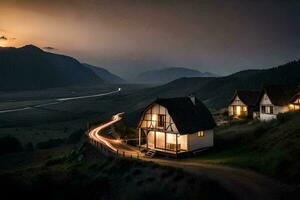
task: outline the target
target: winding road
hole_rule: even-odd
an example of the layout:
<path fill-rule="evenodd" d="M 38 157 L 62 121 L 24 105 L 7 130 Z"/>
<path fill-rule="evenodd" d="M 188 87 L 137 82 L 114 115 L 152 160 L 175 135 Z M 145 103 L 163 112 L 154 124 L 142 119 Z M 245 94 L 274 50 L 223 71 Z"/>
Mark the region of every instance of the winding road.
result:
<path fill-rule="evenodd" d="M 165 165 L 183 169 L 185 171 L 207 177 L 218 182 L 225 188 L 233 193 L 237 199 L 250 200 L 269 200 L 290 199 L 286 195 L 299 189 L 298 188 L 283 184 L 273 179 L 249 170 L 240 169 L 222 165 L 217 165 L 202 163 L 198 161 L 180 160 L 157 158 L 151 158 L 151 159 L 140 156 L 139 158 L 146 161 L 154 162 L 161 165 Z M 96 141 L 109 148 L 113 152 L 120 152 L 125 151 L 129 155 L 138 153 L 137 150 L 125 144 L 118 140 L 110 139 L 100 135 L 101 131 L 122 119 L 122 112 L 113 116 L 111 120 L 102 124 L 94 129 L 90 130 L 88 134 L 91 140 Z"/>
<path fill-rule="evenodd" d="M 13 109 L 1 110 L 0 109 L 0 114 L 6 113 L 10 113 L 15 112 L 28 110 L 38 108 L 61 103 L 68 101 L 81 99 L 85 99 L 99 97 L 114 94 L 119 92 L 123 89 L 119 88 L 116 90 L 111 92 L 105 93 L 96 94 L 92 95 L 79 96 L 73 97 L 63 98 L 53 99 L 53 102 L 52 102 L 41 104 L 36 105 L 32 106 L 28 106 L 20 108 Z"/>

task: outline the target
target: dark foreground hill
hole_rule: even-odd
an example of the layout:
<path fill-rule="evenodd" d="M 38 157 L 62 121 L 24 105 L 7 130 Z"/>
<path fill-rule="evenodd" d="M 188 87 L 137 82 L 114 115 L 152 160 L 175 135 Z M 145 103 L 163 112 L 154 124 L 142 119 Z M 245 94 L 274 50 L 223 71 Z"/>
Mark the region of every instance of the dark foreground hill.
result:
<path fill-rule="evenodd" d="M 114 74 L 103 68 L 94 66 L 92 65 L 86 64 L 82 64 L 85 66 L 89 68 L 101 79 L 109 83 L 116 84 L 125 83 L 125 81 L 120 77 Z"/>
<path fill-rule="evenodd" d="M 17 199 L 20 195 L 26 199 L 69 199 L 98 199 L 103 200 L 126 199 L 141 199 L 145 200 L 158 199 L 201 199 L 205 200 L 214 199 L 235 199 L 234 195 L 219 183 L 202 175 L 193 174 L 179 169 L 138 160 L 113 157 L 106 157 L 87 144 L 75 150 L 65 152 L 60 152 L 60 156 L 53 156 L 54 152 L 31 152 L 18 155 L 18 154 L 10 155 L 17 160 L 24 161 L 23 156 L 36 159 L 31 164 L 29 163 L 21 168 L 17 168 L 13 165 L 9 170 L 0 172 L 0 186 L 3 192 L 0 196 L 4 199 Z M 46 160 L 37 160 L 42 153 L 48 153 L 50 159 Z"/>
<path fill-rule="evenodd" d="M 0 90 L 25 90 L 40 89 L 72 85 L 91 84 L 104 82 L 100 78 L 95 75 L 92 70 L 82 65 L 75 59 L 71 57 L 46 52 L 32 45 L 28 45 L 21 48 L 0 48 Z"/>

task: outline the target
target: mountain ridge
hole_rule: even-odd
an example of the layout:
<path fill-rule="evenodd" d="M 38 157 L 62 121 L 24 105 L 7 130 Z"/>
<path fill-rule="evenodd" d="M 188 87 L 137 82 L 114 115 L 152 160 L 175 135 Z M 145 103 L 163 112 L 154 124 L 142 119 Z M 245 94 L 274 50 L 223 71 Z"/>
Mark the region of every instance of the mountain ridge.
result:
<path fill-rule="evenodd" d="M 98 77 L 107 82 L 113 84 L 121 84 L 126 82 L 125 80 L 118 76 L 112 73 L 108 70 L 104 68 L 92 65 L 85 63 L 83 63 L 81 64 L 87 67 L 93 71 Z"/>
<path fill-rule="evenodd" d="M 79 61 L 74 58 L 69 56 L 56 54 L 44 51 L 41 49 L 33 45 L 27 45 L 19 48 L 9 47 L 4 47 L 0 48 L 0 90 L 4 91 L 17 90 L 29 90 L 42 89 L 67 86 L 71 85 L 90 84 L 98 84 L 104 82 L 91 70 L 83 66 Z"/>
<path fill-rule="evenodd" d="M 184 77 L 214 77 L 218 76 L 218 75 L 208 72 L 200 72 L 200 71 L 188 68 L 180 67 L 168 67 L 166 68 L 146 71 L 141 73 L 136 76 L 134 80 L 135 82 L 146 83 L 165 83 Z"/>

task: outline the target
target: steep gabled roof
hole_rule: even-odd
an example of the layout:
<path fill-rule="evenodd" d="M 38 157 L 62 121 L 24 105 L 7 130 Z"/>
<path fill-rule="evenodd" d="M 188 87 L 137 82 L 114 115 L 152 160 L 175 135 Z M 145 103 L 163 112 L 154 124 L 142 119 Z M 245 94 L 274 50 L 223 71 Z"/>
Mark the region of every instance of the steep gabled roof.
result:
<path fill-rule="evenodd" d="M 195 106 L 189 97 L 180 97 L 176 98 L 166 98 L 162 99 L 160 98 L 151 103 L 150 106 L 155 104 L 159 104 L 167 109 L 175 124 L 180 134 L 187 134 L 194 133 L 201 130 L 207 130 L 212 129 L 216 126 L 213 118 L 210 112 L 204 104 L 199 100 L 195 98 Z"/>
<path fill-rule="evenodd" d="M 233 102 L 237 95 L 241 101 L 248 106 L 252 106 L 253 107 L 257 105 L 258 99 L 260 95 L 260 91 L 252 90 L 236 90 L 234 95 L 231 101 L 230 100 L 230 105 Z"/>
<path fill-rule="evenodd" d="M 261 98 L 263 94 L 266 93 L 273 105 L 281 106 L 286 105 L 288 105 L 291 99 L 299 92 L 300 92 L 300 87 L 292 86 L 274 85 L 268 85 L 270 86 L 265 86 L 261 95 Z"/>

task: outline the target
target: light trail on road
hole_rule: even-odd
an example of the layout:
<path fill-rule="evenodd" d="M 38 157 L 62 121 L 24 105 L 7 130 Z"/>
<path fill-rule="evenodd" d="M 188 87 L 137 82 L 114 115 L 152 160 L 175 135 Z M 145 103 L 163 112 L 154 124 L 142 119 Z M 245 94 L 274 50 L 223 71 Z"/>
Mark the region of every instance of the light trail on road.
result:
<path fill-rule="evenodd" d="M 140 155 L 141 153 L 129 147 L 128 145 L 122 144 L 122 140 L 112 139 L 107 138 L 100 135 L 101 131 L 119 121 L 123 119 L 122 118 L 123 113 L 118 113 L 112 117 L 111 121 L 105 123 L 91 130 L 88 134 L 90 139 L 91 139 L 97 142 L 101 143 L 109 148 L 116 153 L 118 151 L 119 153 L 123 153 L 127 155 L 135 155 L 139 154 Z M 124 148 L 126 145 L 126 149 Z"/>

